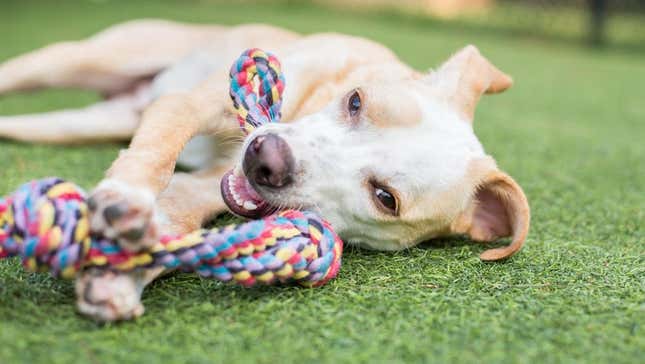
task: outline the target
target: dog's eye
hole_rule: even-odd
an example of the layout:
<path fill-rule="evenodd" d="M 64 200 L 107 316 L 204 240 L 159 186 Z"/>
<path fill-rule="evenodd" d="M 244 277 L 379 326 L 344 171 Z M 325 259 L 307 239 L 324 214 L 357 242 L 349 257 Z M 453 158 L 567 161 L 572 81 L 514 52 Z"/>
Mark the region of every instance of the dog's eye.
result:
<path fill-rule="evenodd" d="M 350 117 L 354 118 L 358 116 L 361 110 L 362 106 L 362 101 L 360 95 L 360 94 L 357 90 L 353 90 L 348 99 L 348 104 L 347 106 Z"/>
<path fill-rule="evenodd" d="M 398 207 L 398 202 L 396 197 L 394 193 L 390 192 L 387 188 L 381 185 L 374 182 L 371 182 L 373 194 L 377 206 L 389 214 L 396 216 L 399 214 Z"/>

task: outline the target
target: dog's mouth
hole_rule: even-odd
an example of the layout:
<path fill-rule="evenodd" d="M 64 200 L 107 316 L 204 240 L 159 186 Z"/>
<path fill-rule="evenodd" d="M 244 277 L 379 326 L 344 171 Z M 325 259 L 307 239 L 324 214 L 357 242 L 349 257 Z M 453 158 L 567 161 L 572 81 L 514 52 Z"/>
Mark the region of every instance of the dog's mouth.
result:
<path fill-rule="evenodd" d="M 254 219 L 260 218 L 276 212 L 279 209 L 267 202 L 252 186 L 240 168 L 236 168 L 226 173 L 223 177 L 220 184 L 221 192 L 224 201 L 228 208 L 235 214 L 245 218 Z"/>

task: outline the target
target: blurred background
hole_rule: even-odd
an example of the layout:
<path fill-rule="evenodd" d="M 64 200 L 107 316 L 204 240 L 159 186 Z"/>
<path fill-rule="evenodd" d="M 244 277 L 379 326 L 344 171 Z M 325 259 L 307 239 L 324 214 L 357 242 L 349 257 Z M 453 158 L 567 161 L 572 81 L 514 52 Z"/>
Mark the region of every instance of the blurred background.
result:
<path fill-rule="evenodd" d="M 533 36 L 562 41 L 584 41 L 593 46 L 600 46 L 610 44 L 628 47 L 643 48 L 645 44 L 645 0 L 395 0 L 314 0 L 319 4 L 361 10 L 397 11 L 422 18 L 433 18 L 455 25 L 468 26 L 482 30 L 513 33 L 517 35 Z M 295 0 L 293 3 L 303 2 Z"/>
<path fill-rule="evenodd" d="M 213 0 L 186 0 L 182 1 L 154 0 L 135 0 L 126 2 L 121 14 L 129 17 L 136 14 L 127 8 L 158 9 L 170 4 L 170 8 L 175 7 L 192 8 L 213 5 L 266 6 L 279 7 L 292 12 L 296 9 L 334 9 L 358 15 L 368 14 L 395 17 L 404 17 L 409 21 L 425 22 L 448 27 L 456 27 L 465 31 L 488 32 L 508 35 L 540 38 L 554 41 L 581 42 L 594 46 L 610 46 L 641 50 L 645 50 L 645 0 L 233 0 L 229 1 Z M 62 0 L 53 2 L 45 0 L 1 0 L 0 5 L 6 14 L 16 13 L 38 3 L 45 10 L 49 8 L 62 9 L 70 4 L 80 8 L 94 5 L 94 10 L 101 11 L 108 6 L 124 6 L 124 0 Z M 250 18 L 256 9 L 248 9 Z M 208 18 L 208 13 L 202 13 L 199 17 Z M 101 14 L 95 14 L 97 22 Z M 109 9 L 108 14 L 117 9 Z M 153 10 L 151 16 L 156 16 Z M 72 18 L 74 13 L 68 13 Z"/>

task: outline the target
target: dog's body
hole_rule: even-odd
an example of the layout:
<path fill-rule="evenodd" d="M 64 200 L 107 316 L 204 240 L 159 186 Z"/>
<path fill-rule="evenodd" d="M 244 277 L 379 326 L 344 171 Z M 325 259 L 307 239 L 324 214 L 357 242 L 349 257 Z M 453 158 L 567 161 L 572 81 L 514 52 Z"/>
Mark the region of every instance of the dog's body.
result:
<path fill-rule="evenodd" d="M 280 207 L 311 208 L 328 218 L 346 241 L 377 249 L 394 250 L 409 247 L 431 237 L 468 233 L 474 240 L 489 241 L 512 235 L 510 246 L 484 251 L 482 260 L 507 258 L 521 248 L 529 227 L 529 208 L 521 188 L 485 154 L 472 129 L 475 105 L 483 93 L 500 92 L 511 86 L 510 78 L 495 68 L 472 46 L 462 49 L 436 71 L 424 75 L 401 63 L 390 50 L 369 40 L 337 34 L 302 36 L 275 27 L 256 25 L 230 27 L 185 25 L 162 21 L 145 20 L 115 26 L 85 41 L 56 44 L 0 64 L 0 93 L 51 87 L 77 87 L 100 91 L 108 99 L 85 109 L 0 118 L 0 136 L 28 141 L 73 143 L 134 137 L 128 150 L 122 152 L 92 195 L 92 229 L 115 239 L 127 249 L 139 249 L 155 242 L 161 232 L 181 233 L 197 228 L 211 216 L 228 208 L 245 217 L 259 217 Z M 228 69 L 242 50 L 255 47 L 271 51 L 280 58 L 287 82 L 282 110 L 284 123 L 260 127 L 243 144 L 233 116 L 228 91 Z M 142 275 L 87 275 L 78 281 L 79 307 L 85 313 L 104 320 L 134 317 L 143 311 L 138 299 L 144 286 L 160 272 L 148 272 Z M 176 161 L 198 171 L 173 175 Z"/>

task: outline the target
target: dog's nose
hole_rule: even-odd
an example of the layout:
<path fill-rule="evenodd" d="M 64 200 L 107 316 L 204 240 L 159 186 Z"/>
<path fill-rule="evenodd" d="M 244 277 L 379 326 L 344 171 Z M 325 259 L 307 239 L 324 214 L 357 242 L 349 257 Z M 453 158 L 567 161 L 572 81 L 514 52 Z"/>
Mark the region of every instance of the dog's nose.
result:
<path fill-rule="evenodd" d="M 292 175 L 294 167 L 294 159 L 291 150 L 285 140 L 274 134 L 266 134 L 255 138 L 250 144 L 245 153 L 243 163 L 243 170 L 247 177 L 259 185 L 274 188 L 281 188 L 289 185 L 292 181 Z"/>

